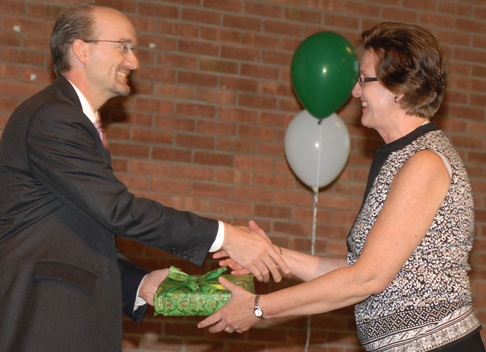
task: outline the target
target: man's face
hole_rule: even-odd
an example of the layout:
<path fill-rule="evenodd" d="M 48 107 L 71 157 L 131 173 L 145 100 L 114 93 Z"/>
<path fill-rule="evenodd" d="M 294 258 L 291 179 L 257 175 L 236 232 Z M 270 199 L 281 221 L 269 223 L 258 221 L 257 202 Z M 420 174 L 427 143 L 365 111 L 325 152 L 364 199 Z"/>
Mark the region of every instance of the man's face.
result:
<path fill-rule="evenodd" d="M 108 99 L 118 96 L 125 96 L 130 92 L 130 88 L 128 84 L 128 76 L 132 70 L 138 69 L 139 64 L 138 60 L 133 51 L 126 48 L 136 46 L 136 39 L 135 30 L 131 22 L 122 14 L 114 10 L 102 8 L 94 11 L 97 38 L 88 38 L 92 40 L 98 40 L 89 43 L 90 59 L 86 68 L 87 79 L 91 90 L 101 97 Z M 125 43 L 115 43 L 110 41 L 120 41 Z"/>

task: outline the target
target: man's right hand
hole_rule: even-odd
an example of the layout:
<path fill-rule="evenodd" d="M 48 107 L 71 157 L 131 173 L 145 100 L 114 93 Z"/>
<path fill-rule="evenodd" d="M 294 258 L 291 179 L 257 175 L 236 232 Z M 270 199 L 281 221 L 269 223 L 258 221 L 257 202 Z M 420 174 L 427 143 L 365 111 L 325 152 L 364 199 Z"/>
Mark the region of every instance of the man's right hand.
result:
<path fill-rule="evenodd" d="M 279 268 L 286 274 L 290 272 L 288 266 L 280 255 L 275 249 L 267 235 L 251 220 L 250 227 L 258 231 L 257 233 L 247 228 L 239 227 L 224 223 L 225 230 L 225 234 L 222 248 L 223 252 L 218 252 L 212 257 L 217 258 L 221 258 L 227 255 L 235 262 L 234 268 L 238 266 L 245 268 L 255 276 L 257 280 L 267 282 L 270 280 L 270 273 L 276 282 L 280 282 L 282 278 Z"/>

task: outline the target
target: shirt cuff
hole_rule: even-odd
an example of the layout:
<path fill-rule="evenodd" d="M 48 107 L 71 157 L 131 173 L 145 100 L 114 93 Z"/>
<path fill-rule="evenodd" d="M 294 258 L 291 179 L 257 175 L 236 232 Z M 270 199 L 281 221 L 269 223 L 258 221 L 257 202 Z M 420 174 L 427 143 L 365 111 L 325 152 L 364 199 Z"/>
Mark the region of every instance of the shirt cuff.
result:
<path fill-rule="evenodd" d="M 139 290 L 141 285 L 143 281 L 147 275 L 145 275 L 143 279 L 141 281 L 137 290 L 136 297 L 137 297 L 135 303 L 134 308 L 134 312 L 141 306 L 142 306 L 148 303 L 141 297 L 139 297 Z"/>
<path fill-rule="evenodd" d="M 221 249 L 224 239 L 224 225 L 222 221 L 218 221 L 218 230 L 216 238 L 209 250 L 209 252 L 215 252 Z"/>

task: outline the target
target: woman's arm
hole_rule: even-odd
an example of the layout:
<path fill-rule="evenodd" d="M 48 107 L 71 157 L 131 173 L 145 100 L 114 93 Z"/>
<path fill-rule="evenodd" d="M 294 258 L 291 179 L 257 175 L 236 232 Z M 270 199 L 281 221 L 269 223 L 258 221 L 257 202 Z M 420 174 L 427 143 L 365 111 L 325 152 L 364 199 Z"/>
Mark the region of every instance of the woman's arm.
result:
<path fill-rule="evenodd" d="M 386 201 L 375 223 L 369 233 L 364 247 L 359 259 L 354 265 L 347 267 L 339 267 L 309 281 L 292 287 L 265 295 L 260 298 L 260 306 L 266 318 L 323 313 L 361 302 L 373 294 L 378 294 L 386 288 L 425 236 L 437 212 L 449 189 L 450 180 L 448 172 L 441 158 L 432 151 L 421 151 L 410 158 L 394 178 Z M 229 326 L 240 332 L 246 331 L 259 320 L 253 314 L 253 295 L 222 279 L 224 285 L 228 285 L 234 295 L 231 301 L 218 312 L 201 322 L 198 326 L 203 327 L 211 325 L 210 332 L 217 332 Z M 292 272 L 303 264 L 295 266 L 292 261 L 285 258 Z M 311 261 L 311 267 L 320 267 Z"/>

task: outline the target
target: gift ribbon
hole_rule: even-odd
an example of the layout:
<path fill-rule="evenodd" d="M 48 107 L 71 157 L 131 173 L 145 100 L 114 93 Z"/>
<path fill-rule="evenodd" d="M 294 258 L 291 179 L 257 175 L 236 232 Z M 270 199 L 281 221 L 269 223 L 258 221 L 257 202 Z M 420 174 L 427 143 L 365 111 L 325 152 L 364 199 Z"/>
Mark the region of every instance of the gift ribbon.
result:
<path fill-rule="evenodd" d="M 200 277 L 189 275 L 184 272 L 178 268 L 171 266 L 169 270 L 168 278 L 179 283 L 172 283 L 170 287 L 163 291 L 165 295 L 181 287 L 189 287 L 192 291 L 201 290 L 206 294 L 214 293 L 217 289 L 208 281 L 219 277 L 219 276 L 228 269 L 225 267 L 221 267 L 217 269 L 211 271 Z"/>

